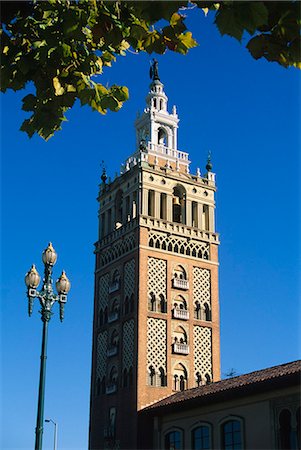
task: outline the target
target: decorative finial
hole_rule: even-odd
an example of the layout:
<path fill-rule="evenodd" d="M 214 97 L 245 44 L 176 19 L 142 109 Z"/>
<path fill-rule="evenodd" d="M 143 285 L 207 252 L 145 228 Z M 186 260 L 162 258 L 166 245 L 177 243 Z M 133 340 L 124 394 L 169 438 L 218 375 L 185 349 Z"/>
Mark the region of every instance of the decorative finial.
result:
<path fill-rule="evenodd" d="M 146 146 L 146 142 L 145 139 L 141 139 L 139 146 L 139 148 L 140 150 L 145 152 L 147 148 Z"/>
<path fill-rule="evenodd" d="M 102 172 L 101 179 L 104 184 L 106 183 L 107 177 L 106 170 L 104 165 L 104 161 L 102 159 Z"/>
<path fill-rule="evenodd" d="M 211 152 L 209 149 L 208 154 L 206 168 L 207 172 L 210 172 L 211 171 L 213 166 L 212 167 L 211 158 Z"/>
<path fill-rule="evenodd" d="M 158 80 L 160 81 L 159 75 L 158 72 L 158 61 L 154 58 L 153 58 L 150 69 L 150 77 L 152 81 Z"/>

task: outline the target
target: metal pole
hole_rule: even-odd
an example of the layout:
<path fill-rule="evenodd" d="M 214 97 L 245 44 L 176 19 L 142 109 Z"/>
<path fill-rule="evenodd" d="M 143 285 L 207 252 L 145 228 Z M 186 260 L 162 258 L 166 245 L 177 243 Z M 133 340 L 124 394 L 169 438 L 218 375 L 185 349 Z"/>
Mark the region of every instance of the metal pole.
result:
<path fill-rule="evenodd" d="M 58 423 L 54 422 L 55 429 L 54 434 L 54 450 L 57 450 L 57 424 Z"/>
<path fill-rule="evenodd" d="M 46 365 L 46 361 L 47 357 L 46 353 L 47 349 L 47 340 L 48 324 L 48 320 L 43 317 L 43 322 L 42 345 L 41 354 L 40 373 L 39 388 L 38 407 L 37 418 L 36 433 L 35 446 L 35 450 L 42 450 L 43 427 L 44 417 L 44 405 L 45 387 Z"/>

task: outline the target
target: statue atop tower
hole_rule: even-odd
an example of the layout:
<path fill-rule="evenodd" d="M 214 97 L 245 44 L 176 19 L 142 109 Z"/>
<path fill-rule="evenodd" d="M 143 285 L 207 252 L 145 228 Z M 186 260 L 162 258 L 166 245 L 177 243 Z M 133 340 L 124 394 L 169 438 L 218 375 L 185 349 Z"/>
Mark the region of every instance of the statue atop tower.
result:
<path fill-rule="evenodd" d="M 159 75 L 158 72 L 158 61 L 154 58 L 153 58 L 150 69 L 150 77 L 152 80 L 153 81 L 157 80 L 160 81 Z"/>

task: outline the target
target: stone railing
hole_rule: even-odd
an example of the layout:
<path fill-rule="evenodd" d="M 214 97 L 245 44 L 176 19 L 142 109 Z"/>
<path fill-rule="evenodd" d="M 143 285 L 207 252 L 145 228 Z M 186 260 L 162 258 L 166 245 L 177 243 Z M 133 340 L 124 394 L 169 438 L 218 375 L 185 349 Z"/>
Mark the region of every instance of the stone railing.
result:
<path fill-rule="evenodd" d="M 138 225 L 138 218 L 136 217 L 137 218 L 132 218 L 130 221 L 123 224 L 117 229 L 108 234 L 100 239 L 100 240 L 96 245 L 96 250 L 105 246 L 117 240 L 125 234 L 130 231 Z"/>
<path fill-rule="evenodd" d="M 109 384 L 106 388 L 106 394 L 111 394 L 116 392 L 117 390 L 117 385 L 116 383 L 113 383 Z"/>
<path fill-rule="evenodd" d="M 114 345 L 112 346 L 110 346 L 107 350 L 107 357 L 111 357 L 117 355 L 118 351 L 118 346 Z"/>
<path fill-rule="evenodd" d="M 181 151 L 172 149 L 162 144 L 156 144 L 149 142 L 148 143 L 148 150 L 150 154 L 162 155 L 163 156 L 175 160 L 173 159 L 178 159 L 185 162 L 189 163 L 189 157 L 188 153 Z"/>
<path fill-rule="evenodd" d="M 112 282 L 109 287 L 108 292 L 111 293 L 115 292 L 115 291 L 119 290 L 120 286 L 120 284 L 119 280 Z"/>
<path fill-rule="evenodd" d="M 184 279 L 177 278 L 173 278 L 172 281 L 172 286 L 175 288 L 185 290 L 189 289 L 189 284 L 188 280 Z"/>
<path fill-rule="evenodd" d="M 111 323 L 117 320 L 118 320 L 119 316 L 119 313 L 116 311 L 114 311 L 108 314 L 108 323 Z"/>
<path fill-rule="evenodd" d="M 188 320 L 189 318 L 189 312 L 186 310 L 178 308 L 174 308 L 173 311 L 173 317 L 176 319 Z"/>
<path fill-rule="evenodd" d="M 169 222 L 163 219 L 159 219 L 147 216 L 141 215 L 140 218 L 140 225 L 150 227 L 148 228 L 153 228 L 167 232 L 187 237 L 196 238 L 205 241 L 209 241 L 215 243 L 219 243 L 219 234 L 215 232 L 205 231 L 179 223 Z"/>
<path fill-rule="evenodd" d="M 188 344 L 184 343 L 174 343 L 173 346 L 173 353 L 188 355 L 189 353 L 189 348 Z"/>

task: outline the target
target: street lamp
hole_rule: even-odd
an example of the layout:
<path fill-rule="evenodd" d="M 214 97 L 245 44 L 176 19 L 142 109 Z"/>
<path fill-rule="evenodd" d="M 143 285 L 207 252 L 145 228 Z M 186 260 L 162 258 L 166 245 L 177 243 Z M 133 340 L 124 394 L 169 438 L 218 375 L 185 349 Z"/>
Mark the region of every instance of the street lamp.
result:
<path fill-rule="evenodd" d="M 64 315 L 64 306 L 67 301 L 67 295 L 70 289 L 71 285 L 64 271 L 58 279 L 56 283 L 56 289 L 58 294 L 54 293 L 52 285 L 52 270 L 57 259 L 57 255 L 51 243 L 49 243 L 47 248 L 43 251 L 42 258 L 44 265 L 44 273 L 43 286 L 40 292 L 37 289 L 40 282 L 40 277 L 34 264 L 25 276 L 25 283 L 27 287 L 28 307 L 29 317 L 32 313 L 34 299 L 38 297 L 41 307 L 41 319 L 43 322 L 42 343 L 39 386 L 38 406 L 35 444 L 35 450 L 42 450 L 43 425 L 44 409 L 45 378 L 46 372 L 46 359 L 48 323 L 53 313 L 51 310 L 54 303 L 58 302 L 60 306 L 60 320 L 63 321 Z"/>
<path fill-rule="evenodd" d="M 45 419 L 45 422 L 50 422 L 54 424 L 54 450 L 57 450 L 57 427 L 58 427 L 56 422 L 51 419 Z"/>

